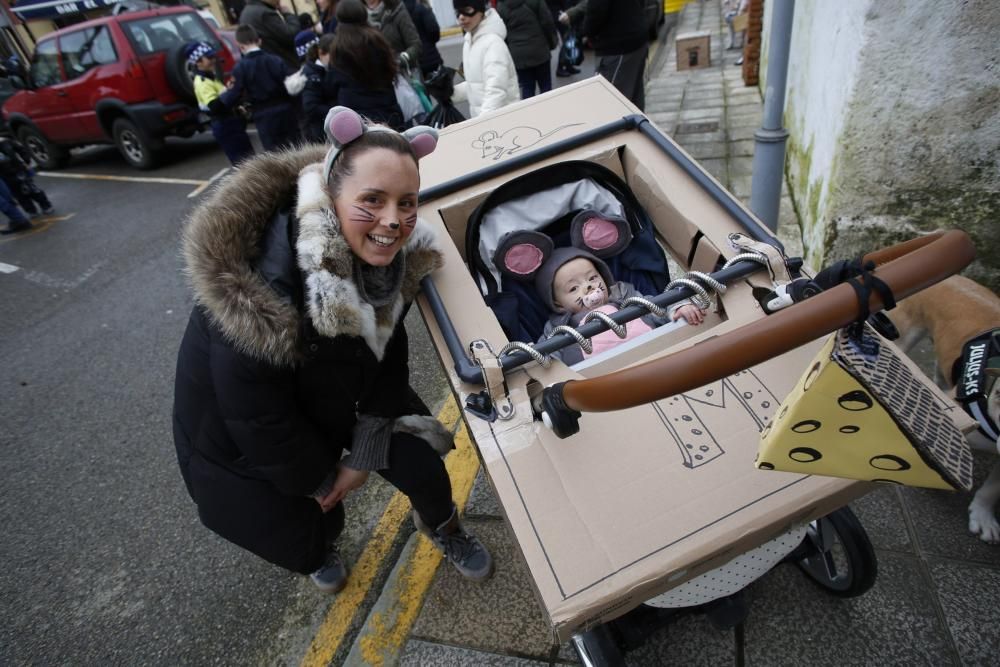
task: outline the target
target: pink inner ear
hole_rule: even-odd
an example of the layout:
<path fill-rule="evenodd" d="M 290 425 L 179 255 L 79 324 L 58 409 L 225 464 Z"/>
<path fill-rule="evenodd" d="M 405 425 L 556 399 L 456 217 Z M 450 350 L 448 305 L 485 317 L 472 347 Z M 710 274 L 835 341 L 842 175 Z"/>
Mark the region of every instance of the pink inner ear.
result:
<path fill-rule="evenodd" d="M 506 269 L 513 273 L 521 275 L 528 275 L 538 269 L 542 262 L 543 258 L 543 252 L 537 247 L 530 244 L 516 244 L 507 251 L 504 256 L 504 264 Z"/>
<path fill-rule="evenodd" d="M 594 217 L 587 220 L 582 226 L 582 238 L 584 243 L 590 248 L 600 250 L 613 246 L 619 240 L 619 234 L 617 226 L 612 222 L 599 218 Z"/>
<path fill-rule="evenodd" d="M 330 121 L 330 132 L 332 137 L 341 145 L 348 143 L 359 137 L 363 132 L 363 127 L 360 116 L 356 113 L 352 111 L 342 111 L 334 116 Z"/>
<path fill-rule="evenodd" d="M 431 134 L 421 134 L 412 138 L 410 142 L 413 149 L 419 160 L 435 150 L 437 141 Z"/>

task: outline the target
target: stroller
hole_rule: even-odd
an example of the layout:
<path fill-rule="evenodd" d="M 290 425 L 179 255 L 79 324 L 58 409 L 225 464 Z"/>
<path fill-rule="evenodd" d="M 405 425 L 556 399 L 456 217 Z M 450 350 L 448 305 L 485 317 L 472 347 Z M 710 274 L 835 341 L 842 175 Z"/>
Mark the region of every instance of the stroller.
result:
<path fill-rule="evenodd" d="M 793 562 L 815 582 L 839 596 L 861 595 L 874 583 L 877 567 L 870 542 L 846 503 L 873 488 L 850 480 L 758 471 L 752 465 L 756 441 L 816 348 L 816 339 L 858 317 L 853 295 L 834 289 L 770 315 L 762 308 L 781 287 L 803 278 L 800 261 L 785 257 L 779 242 L 709 176 L 598 77 L 533 99 L 494 116 L 442 130 L 439 150 L 422 164 L 421 217 L 450 239 L 444 267 L 423 282 L 419 306 L 457 394 L 489 480 L 526 561 L 538 596 L 557 638 L 572 641 L 584 664 L 614 664 L 652 628 L 684 609 L 702 610 L 723 627 L 739 625 L 747 612 L 739 591 L 778 563 Z M 557 247 L 573 240 L 573 222 L 584 209 L 624 221 L 632 241 L 607 261 L 615 279 L 630 282 L 645 298 L 539 341 L 548 314 L 532 287 L 498 266 L 507 234 L 516 230 L 542 233 Z M 553 351 L 586 346 L 589 338 L 689 297 L 711 305 L 701 326 L 663 326 L 573 366 L 548 359 Z M 893 248 L 888 259 L 906 259 L 944 239 L 932 239 L 917 250 Z M 919 271 L 933 271 L 938 280 L 961 266 L 930 267 L 922 256 Z M 918 280 L 911 276 L 891 287 L 901 296 L 915 290 Z M 579 109 L 579 128 L 559 121 L 565 108 Z M 668 258 L 688 272 L 670 280 Z M 557 107 L 548 128 L 542 127 L 548 107 Z M 792 335 L 775 336 L 772 324 Z"/>

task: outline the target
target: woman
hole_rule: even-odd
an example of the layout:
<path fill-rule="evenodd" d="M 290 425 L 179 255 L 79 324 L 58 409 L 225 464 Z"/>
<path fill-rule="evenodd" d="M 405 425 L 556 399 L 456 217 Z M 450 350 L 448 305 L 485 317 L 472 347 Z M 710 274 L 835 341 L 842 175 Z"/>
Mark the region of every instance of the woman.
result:
<path fill-rule="evenodd" d="M 426 79 L 444 63 L 436 45 L 440 40 L 440 27 L 432 10 L 425 0 L 402 0 L 414 24 L 421 41 L 422 48 L 419 60 L 422 75 Z"/>
<path fill-rule="evenodd" d="M 409 13 L 399 0 L 364 0 L 367 7 L 369 24 L 382 33 L 402 62 L 406 67 L 415 68 L 419 67 L 419 60 L 422 47 L 420 37 Z"/>
<path fill-rule="evenodd" d="M 513 61 L 505 41 L 507 31 L 503 21 L 493 8 L 487 9 L 485 0 L 453 0 L 459 25 L 465 31 L 462 60 L 464 81 L 456 85 L 453 100 L 457 102 L 468 100 L 472 118 L 497 109 L 520 99 L 517 75 Z"/>
<path fill-rule="evenodd" d="M 340 0 L 337 11 L 338 29 L 332 48 L 326 84 L 328 91 L 336 97 L 336 104 L 353 109 L 370 120 L 383 123 L 397 130 L 405 129 L 405 120 L 397 99 L 393 85 L 397 70 L 394 56 L 391 48 L 383 36 L 368 24 L 368 13 L 360 0 Z"/>
<path fill-rule="evenodd" d="M 551 60 L 551 50 L 556 47 L 558 40 L 554 21 L 546 4 L 539 0 L 500 0 L 496 8 L 507 29 L 507 44 L 516 68 L 516 73 L 519 81 L 521 98 L 526 99 L 534 96 L 536 89 L 542 94 L 552 89 Z"/>
<path fill-rule="evenodd" d="M 319 19 L 315 27 L 316 31 L 322 34 L 333 34 L 337 26 L 336 12 L 337 4 L 337 0 L 317 0 L 317 5 L 319 12 Z"/>
<path fill-rule="evenodd" d="M 347 572 L 335 544 L 344 523 L 343 498 L 363 485 L 373 469 L 411 499 L 415 522 L 467 578 L 484 579 L 492 573 L 492 558 L 479 541 L 464 530 L 452 501 L 449 477 L 439 455 L 452 447 L 449 433 L 432 417 L 408 384 L 407 340 L 403 319 L 423 277 L 444 261 L 434 233 L 417 219 L 418 162 L 436 146 L 436 130 L 422 126 L 399 134 L 383 126 L 369 126 L 351 109 L 332 108 L 327 125 L 332 145 L 326 155 L 315 145 L 247 161 L 192 217 L 184 231 L 184 254 L 197 301 L 179 351 L 175 389 L 174 439 L 182 475 L 203 523 L 222 537 L 279 566 L 309 575 L 320 590 L 336 592 L 346 585 Z"/>

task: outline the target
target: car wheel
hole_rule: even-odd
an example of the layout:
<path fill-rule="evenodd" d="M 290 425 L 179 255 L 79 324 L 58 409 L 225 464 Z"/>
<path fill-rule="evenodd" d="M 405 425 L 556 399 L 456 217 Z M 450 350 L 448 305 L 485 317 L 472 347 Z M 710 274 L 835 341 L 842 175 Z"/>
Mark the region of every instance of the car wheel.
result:
<path fill-rule="evenodd" d="M 149 169 L 155 166 L 157 162 L 157 156 L 154 146 L 132 121 L 126 118 L 117 118 L 112 127 L 112 132 L 115 144 L 123 157 L 131 166 L 141 169 Z"/>
<path fill-rule="evenodd" d="M 65 165 L 69 157 L 68 149 L 52 143 L 38 130 L 33 127 L 25 125 L 17 130 L 18 139 L 23 143 L 32 156 L 33 160 L 43 169 L 57 169 Z"/>

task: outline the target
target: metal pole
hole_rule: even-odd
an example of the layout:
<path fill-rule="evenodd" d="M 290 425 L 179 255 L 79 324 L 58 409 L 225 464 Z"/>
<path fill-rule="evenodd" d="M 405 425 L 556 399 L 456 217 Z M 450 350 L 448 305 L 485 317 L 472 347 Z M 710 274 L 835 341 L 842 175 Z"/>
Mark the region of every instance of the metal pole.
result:
<path fill-rule="evenodd" d="M 753 158 L 750 208 L 770 230 L 777 231 L 781 192 L 784 175 L 785 145 L 789 133 L 783 126 L 783 114 L 794 9 L 794 0 L 773 0 L 773 6 L 762 127 L 755 132 L 755 149 Z"/>

